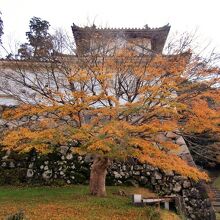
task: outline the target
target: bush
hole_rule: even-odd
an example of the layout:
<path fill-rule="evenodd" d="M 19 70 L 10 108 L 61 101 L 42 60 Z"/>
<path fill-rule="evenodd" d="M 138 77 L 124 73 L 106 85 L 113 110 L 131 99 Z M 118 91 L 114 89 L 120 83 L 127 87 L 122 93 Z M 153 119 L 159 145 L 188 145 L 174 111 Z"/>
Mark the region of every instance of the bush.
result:
<path fill-rule="evenodd" d="M 25 216 L 23 211 L 20 211 L 14 214 L 9 215 L 11 216 L 6 217 L 6 220 L 25 220 Z"/>
<path fill-rule="evenodd" d="M 26 180 L 26 175 L 27 169 L 23 168 L 8 168 L 10 169 L 4 168 L 0 168 L 0 185 L 18 185 L 24 183 Z"/>

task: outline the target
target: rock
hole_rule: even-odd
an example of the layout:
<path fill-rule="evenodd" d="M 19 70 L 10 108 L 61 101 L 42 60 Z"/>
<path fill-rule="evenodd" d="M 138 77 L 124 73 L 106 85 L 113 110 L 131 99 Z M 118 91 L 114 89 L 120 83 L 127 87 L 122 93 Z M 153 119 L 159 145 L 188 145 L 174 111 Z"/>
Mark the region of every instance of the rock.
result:
<path fill-rule="evenodd" d="M 176 141 L 176 144 L 179 145 L 185 145 L 186 144 L 184 139 L 182 139 L 184 138 L 180 136 Z"/>
<path fill-rule="evenodd" d="M 190 154 L 189 150 L 186 144 L 182 145 L 179 147 L 178 155 L 181 157 L 188 157 L 185 155 Z"/>
<path fill-rule="evenodd" d="M 158 172 L 156 172 L 155 171 L 154 176 L 156 180 L 161 180 L 162 179 L 162 175 Z"/>
<path fill-rule="evenodd" d="M 164 142 L 168 140 L 168 138 L 162 133 L 159 134 L 155 136 L 157 137 L 154 139 L 158 142 Z"/>
<path fill-rule="evenodd" d="M 140 182 L 142 185 L 146 185 L 148 181 L 148 180 L 145 176 L 141 176 L 140 178 Z"/>
<path fill-rule="evenodd" d="M 66 154 L 69 149 L 69 147 L 67 146 L 60 146 L 60 152 L 62 155 L 66 155 Z"/>
<path fill-rule="evenodd" d="M 187 198 L 186 196 L 184 199 L 185 202 L 188 202 L 189 200 L 188 196 Z"/>
<path fill-rule="evenodd" d="M 7 165 L 6 161 L 5 163 L 4 161 L 1 166 L 4 167 L 8 166 Z"/>
<path fill-rule="evenodd" d="M 71 184 L 71 181 L 69 180 L 67 180 L 67 184 Z"/>
<path fill-rule="evenodd" d="M 156 170 L 156 168 L 150 165 L 146 165 L 146 170 L 148 171 L 152 171 Z"/>
<path fill-rule="evenodd" d="M 117 185 L 122 185 L 122 181 L 121 180 L 117 180 Z"/>
<path fill-rule="evenodd" d="M 52 170 L 45 170 L 47 171 L 43 172 L 42 177 L 45 179 L 50 179 L 52 176 Z"/>
<path fill-rule="evenodd" d="M 140 175 L 140 171 L 133 171 L 133 175 L 138 176 Z"/>
<path fill-rule="evenodd" d="M 25 116 L 21 118 L 20 121 L 23 122 L 27 122 L 29 118 L 27 117 L 29 116 Z"/>
<path fill-rule="evenodd" d="M 93 162 L 94 158 L 94 155 L 92 154 L 87 154 L 84 159 L 85 163 L 89 163 Z"/>
<path fill-rule="evenodd" d="M 44 165 L 42 165 L 41 164 L 40 169 L 44 169 Z"/>
<path fill-rule="evenodd" d="M 189 188 L 191 187 L 191 185 L 190 181 L 185 180 L 183 183 L 183 188 L 186 188 L 184 189 Z"/>
<path fill-rule="evenodd" d="M 150 172 L 146 172 L 146 175 L 149 176 L 152 174 Z"/>
<path fill-rule="evenodd" d="M 9 128 L 10 129 L 16 128 L 18 126 L 16 124 L 12 122 L 8 122 L 7 125 Z"/>
<path fill-rule="evenodd" d="M 14 168 L 15 166 L 14 162 L 11 161 L 9 164 L 10 169 L 11 168 Z"/>
<path fill-rule="evenodd" d="M 122 168 L 123 171 L 126 171 L 127 170 L 125 165 L 123 165 Z"/>
<path fill-rule="evenodd" d="M 156 180 L 153 176 L 151 179 L 151 183 L 152 185 L 156 185 Z"/>
<path fill-rule="evenodd" d="M 36 119 L 37 121 L 38 117 L 37 115 L 33 115 L 31 118 L 31 120 L 35 121 Z"/>
<path fill-rule="evenodd" d="M 82 156 L 78 156 L 78 160 L 81 161 L 82 161 L 83 157 Z"/>
<path fill-rule="evenodd" d="M 44 169 L 45 171 L 49 169 L 49 167 L 48 166 L 44 166 Z"/>
<path fill-rule="evenodd" d="M 31 169 L 33 168 L 34 164 L 35 163 L 30 163 L 28 167 Z"/>
<path fill-rule="evenodd" d="M 180 135 L 178 135 L 173 132 L 169 131 L 168 133 L 167 131 L 166 137 L 171 138 L 173 139 L 178 137 Z"/>
<path fill-rule="evenodd" d="M 182 181 L 187 180 L 187 177 L 183 176 L 181 176 L 177 175 L 179 176 L 174 176 L 173 179 L 174 180 L 178 182 L 184 182 Z"/>
<path fill-rule="evenodd" d="M 7 160 L 11 153 L 11 150 L 7 150 L 5 156 L 2 157 L 2 160 Z"/>
<path fill-rule="evenodd" d="M 196 188 L 192 188 L 190 191 L 190 197 L 193 198 L 200 198 L 200 196 L 201 196 L 199 192 Z"/>
<path fill-rule="evenodd" d="M 124 172 L 120 172 L 120 174 L 123 178 L 126 174 Z"/>
<path fill-rule="evenodd" d="M 71 160 L 73 157 L 72 153 L 68 153 L 66 156 L 67 161 L 68 160 Z"/>
<path fill-rule="evenodd" d="M 113 172 L 113 173 L 116 179 L 122 178 L 122 176 L 116 171 Z"/>
<path fill-rule="evenodd" d="M 2 157 L 2 160 L 7 160 L 9 156 L 7 155 L 6 155 Z"/>
<path fill-rule="evenodd" d="M 180 192 L 182 188 L 182 186 L 178 183 L 177 182 L 174 186 L 173 191 L 176 192 Z"/>
<path fill-rule="evenodd" d="M 34 173 L 32 169 L 28 169 L 27 172 L 26 176 L 29 178 L 33 177 Z"/>
<path fill-rule="evenodd" d="M 49 161 L 45 161 L 44 164 L 47 165 L 49 164 Z"/>
<path fill-rule="evenodd" d="M 191 219 L 196 219 L 196 216 L 193 214 L 190 215 Z"/>
<path fill-rule="evenodd" d="M 174 172 L 171 170 L 172 171 L 166 170 L 164 170 L 164 174 L 167 176 L 174 176 Z"/>
<path fill-rule="evenodd" d="M 64 172 L 62 171 L 60 171 L 60 175 L 63 176 L 64 176 Z"/>
<path fill-rule="evenodd" d="M 134 165 L 134 169 L 135 171 L 139 171 L 143 169 L 144 168 L 140 165 Z"/>
<path fill-rule="evenodd" d="M 77 147 L 79 144 L 80 143 L 76 140 L 72 140 L 69 144 L 70 147 Z"/>

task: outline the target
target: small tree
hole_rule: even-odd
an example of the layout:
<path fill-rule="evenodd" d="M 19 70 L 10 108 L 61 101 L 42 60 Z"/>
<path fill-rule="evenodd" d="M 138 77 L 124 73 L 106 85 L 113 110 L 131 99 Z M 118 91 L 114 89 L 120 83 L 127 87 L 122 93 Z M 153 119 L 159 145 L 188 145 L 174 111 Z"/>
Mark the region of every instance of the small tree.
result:
<path fill-rule="evenodd" d="M 80 154 L 92 153 L 96 155 L 91 169 L 90 182 L 90 188 L 91 194 L 100 196 L 105 195 L 105 178 L 111 158 L 125 159 L 129 156 L 137 158 L 142 162 L 167 170 L 174 170 L 182 175 L 188 176 L 196 180 L 201 179 L 207 179 L 207 175 L 194 167 L 190 167 L 187 163 L 174 154 L 170 154 L 171 150 L 178 150 L 178 146 L 168 140 L 158 140 L 158 133 L 162 132 L 175 131 L 181 133 L 192 131 L 199 132 L 206 130 L 212 130 L 219 131 L 219 111 L 210 108 L 205 97 L 207 95 L 212 96 L 214 101 L 219 101 L 219 90 L 212 92 L 211 88 L 219 82 L 219 69 L 210 63 L 193 56 L 191 52 L 177 54 L 161 55 L 150 52 L 146 55 L 137 53 L 135 45 L 131 44 L 122 48 L 114 48 L 109 55 L 109 43 L 106 48 L 102 41 L 99 47 L 84 56 L 66 56 L 62 55 L 51 57 L 49 62 L 10 62 L 7 66 L 8 70 L 1 74 L 2 80 L 5 84 L 1 88 L 4 93 L 12 95 L 21 103 L 17 108 L 4 113 L 5 119 L 15 122 L 23 117 L 30 117 L 30 122 L 19 124 L 13 129 L 5 132 L 2 142 L 6 149 L 10 149 L 21 152 L 28 151 L 33 147 L 43 154 L 52 151 L 61 145 L 73 142 L 78 145 L 72 150 Z M 206 87 L 201 89 L 200 81 L 206 82 Z"/>
<path fill-rule="evenodd" d="M 26 34 L 28 42 L 21 45 L 19 50 L 18 51 L 19 56 L 20 54 L 21 59 L 33 59 L 44 60 L 49 56 L 50 56 L 53 51 L 53 48 L 52 37 L 48 32 L 50 25 L 48 21 L 42 19 L 37 17 L 34 17 L 30 19 L 29 27 L 30 29 Z"/>

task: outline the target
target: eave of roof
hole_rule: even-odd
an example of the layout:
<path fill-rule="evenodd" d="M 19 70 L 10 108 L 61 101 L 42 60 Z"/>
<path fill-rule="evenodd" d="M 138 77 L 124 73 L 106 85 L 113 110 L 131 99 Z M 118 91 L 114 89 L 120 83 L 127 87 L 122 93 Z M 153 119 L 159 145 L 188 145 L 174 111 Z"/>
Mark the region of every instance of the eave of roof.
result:
<path fill-rule="evenodd" d="M 74 24 L 73 24 L 71 28 L 72 28 L 73 35 L 75 39 L 77 47 L 78 46 L 79 47 L 83 39 L 87 39 L 92 36 L 88 33 L 98 33 L 102 35 L 104 35 L 108 34 L 112 36 L 116 37 L 121 34 L 127 38 L 148 38 L 152 40 L 153 48 L 155 52 L 157 52 L 161 53 L 165 44 L 168 35 L 170 30 L 170 25 L 168 24 L 162 27 L 156 28 L 150 28 L 146 25 L 144 28 L 97 28 L 96 26 L 86 27 L 80 27 Z"/>

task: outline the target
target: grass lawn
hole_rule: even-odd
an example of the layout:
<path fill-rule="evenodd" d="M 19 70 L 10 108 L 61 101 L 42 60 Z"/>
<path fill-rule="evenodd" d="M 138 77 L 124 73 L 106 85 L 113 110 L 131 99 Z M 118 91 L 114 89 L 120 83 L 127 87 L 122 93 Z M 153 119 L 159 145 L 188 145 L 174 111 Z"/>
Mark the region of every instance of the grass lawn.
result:
<path fill-rule="evenodd" d="M 23 210 L 27 219 L 39 220 L 108 220 L 133 220 L 137 219 L 142 220 L 159 220 L 157 214 L 158 212 L 156 208 L 142 207 L 135 207 L 131 205 L 131 199 L 125 196 L 115 195 L 119 190 L 123 190 L 126 194 L 141 193 L 148 197 L 154 195 L 146 189 L 130 187 L 107 187 L 108 196 L 104 198 L 99 198 L 93 197 L 88 194 L 88 186 L 80 186 L 52 187 L 0 187 L 0 219 L 5 219 L 6 216 L 19 210 Z M 178 216 L 171 212 L 163 210 L 159 210 L 162 220 L 181 220 Z"/>
<path fill-rule="evenodd" d="M 213 186 L 214 186 L 218 189 L 220 190 L 220 174 L 215 180 L 213 184 Z M 220 213 L 216 213 L 216 219 L 219 220 L 220 220 Z"/>
<path fill-rule="evenodd" d="M 215 180 L 213 184 L 214 186 L 220 190 L 220 174 Z"/>

